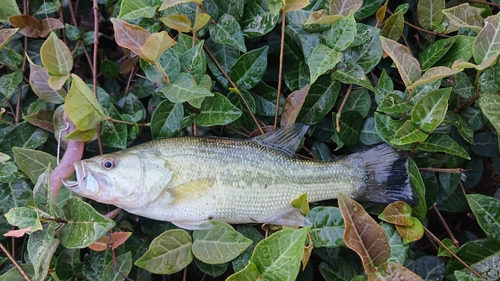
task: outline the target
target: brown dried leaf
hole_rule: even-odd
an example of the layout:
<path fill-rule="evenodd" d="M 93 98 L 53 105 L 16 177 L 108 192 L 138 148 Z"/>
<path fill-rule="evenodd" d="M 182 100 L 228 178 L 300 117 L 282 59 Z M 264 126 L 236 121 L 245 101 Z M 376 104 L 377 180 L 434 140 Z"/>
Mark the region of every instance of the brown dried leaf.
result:
<path fill-rule="evenodd" d="M 132 232 L 115 232 L 111 233 L 111 242 L 112 244 L 111 249 L 113 250 L 115 249 L 124 243 L 132 234 Z"/>
<path fill-rule="evenodd" d="M 23 236 L 32 229 L 30 228 L 32 227 L 29 227 L 25 228 L 17 230 L 11 230 L 4 234 L 5 237 L 14 237 L 18 238 Z"/>
<path fill-rule="evenodd" d="M 151 34 L 145 29 L 139 26 L 127 23 L 127 22 L 114 18 L 111 19 L 113 24 L 115 35 L 115 39 L 117 44 L 122 47 L 129 49 L 142 58 L 144 57 L 140 47 L 144 45 Z"/>
<path fill-rule="evenodd" d="M 39 20 L 34 17 L 30 15 L 17 15 L 9 17 L 9 21 L 12 26 L 18 28 L 19 28 L 19 33 L 25 36 L 34 38 L 38 38 L 42 30 L 42 24 Z"/>
<path fill-rule="evenodd" d="M 340 192 L 338 198 L 338 204 L 345 224 L 344 239 L 345 244 L 359 255 L 362 261 L 365 272 L 368 275 L 374 272 L 376 267 L 387 261 L 390 256 L 391 250 L 385 234 L 381 227 L 376 222 L 363 208 L 360 204 Z"/>
<path fill-rule="evenodd" d="M 109 243 L 109 239 L 107 236 L 103 236 L 87 247 L 95 251 L 103 251 L 107 249 Z"/>
<path fill-rule="evenodd" d="M 315 11 L 311 13 L 305 23 L 305 25 L 314 24 L 332 24 L 332 25 L 344 17 L 341 15 L 328 15 L 328 11 L 327 11 L 323 9 L 321 10 Z"/>
<path fill-rule="evenodd" d="M 64 27 L 63 23 L 59 20 L 54 18 L 46 18 L 41 21 L 41 31 L 39 35 L 41 37 L 46 37 L 49 33 L 53 31 L 53 30 L 60 29 L 64 28 Z"/>
<path fill-rule="evenodd" d="M 396 202 L 389 204 L 379 216 L 378 218 L 384 221 L 388 222 L 392 224 L 404 226 L 409 226 L 413 225 L 412 215 L 412 210 L 410 206 L 406 203 L 402 201 L 396 201 Z"/>
<path fill-rule="evenodd" d="M 294 124 L 304 102 L 310 88 L 309 83 L 307 85 L 300 89 L 293 92 L 286 98 L 286 102 L 282 113 L 280 125 L 283 127 L 289 124 Z"/>
<path fill-rule="evenodd" d="M 376 272 L 368 274 L 368 281 L 385 281 L 389 280 L 406 281 L 423 281 L 422 278 L 405 267 L 399 264 L 391 262 L 388 262 L 380 265 Z"/>
<path fill-rule="evenodd" d="M 35 94 L 39 97 L 44 100 L 52 103 L 59 104 L 63 103 L 65 98 L 67 94 L 66 89 L 62 88 L 59 90 L 55 90 L 49 86 L 48 79 L 49 81 L 49 75 L 47 70 L 43 67 L 33 64 L 30 60 L 30 73 L 29 82 Z"/>

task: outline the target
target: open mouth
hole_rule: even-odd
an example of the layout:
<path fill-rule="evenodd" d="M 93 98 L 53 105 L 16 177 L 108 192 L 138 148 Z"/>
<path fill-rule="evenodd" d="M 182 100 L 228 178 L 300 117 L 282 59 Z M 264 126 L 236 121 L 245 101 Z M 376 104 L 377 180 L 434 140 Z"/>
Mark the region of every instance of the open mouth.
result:
<path fill-rule="evenodd" d="M 85 182 L 87 177 L 86 170 L 84 166 L 84 162 L 83 161 L 79 161 L 80 165 L 78 166 L 79 165 L 75 163 L 75 169 L 77 181 L 69 180 L 65 180 L 61 179 L 62 182 L 65 187 L 72 189 L 77 189 L 79 185 L 79 183 L 83 183 Z"/>

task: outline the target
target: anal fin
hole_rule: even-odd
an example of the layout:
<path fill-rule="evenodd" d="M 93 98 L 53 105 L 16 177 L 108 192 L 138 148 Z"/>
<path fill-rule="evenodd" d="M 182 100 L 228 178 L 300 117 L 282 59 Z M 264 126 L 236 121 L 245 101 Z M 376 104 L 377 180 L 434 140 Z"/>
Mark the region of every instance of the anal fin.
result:
<path fill-rule="evenodd" d="M 189 230 L 210 230 L 213 226 L 210 221 L 172 221 L 171 223 L 181 228 Z"/>
<path fill-rule="evenodd" d="M 263 220 L 262 223 L 272 224 L 274 225 L 295 226 L 303 226 L 312 225 L 309 220 L 302 215 L 300 211 L 300 210 L 294 208 L 278 216 Z"/>

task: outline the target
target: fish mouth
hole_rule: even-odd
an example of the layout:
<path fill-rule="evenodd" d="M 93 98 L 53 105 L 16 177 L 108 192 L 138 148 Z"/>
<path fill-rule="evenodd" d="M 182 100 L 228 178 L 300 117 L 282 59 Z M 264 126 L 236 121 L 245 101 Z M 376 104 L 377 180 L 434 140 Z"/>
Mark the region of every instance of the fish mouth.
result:
<path fill-rule="evenodd" d="M 61 179 L 61 181 L 65 187 L 66 187 L 78 193 L 82 192 L 85 187 L 85 184 L 87 180 L 87 176 L 86 169 L 85 165 L 83 161 L 79 161 L 74 163 L 74 165 L 76 176 L 76 181 L 65 179 Z"/>

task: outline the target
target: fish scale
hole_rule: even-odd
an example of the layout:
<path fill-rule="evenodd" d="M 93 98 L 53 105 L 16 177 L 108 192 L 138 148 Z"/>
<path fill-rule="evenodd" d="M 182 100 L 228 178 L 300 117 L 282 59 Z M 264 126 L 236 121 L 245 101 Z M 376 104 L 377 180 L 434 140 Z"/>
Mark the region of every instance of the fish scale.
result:
<path fill-rule="evenodd" d="M 81 195 L 103 203 L 113 204 L 134 214 L 158 220 L 169 221 L 186 229 L 203 229 L 206 221 L 215 219 L 231 223 L 264 223 L 301 226 L 307 223 L 300 211 L 292 207 L 291 202 L 306 192 L 310 202 L 334 199 L 341 192 L 356 199 L 385 203 L 400 200 L 415 203 L 408 176 L 408 155 L 387 145 L 382 145 L 367 151 L 352 154 L 338 161 L 322 162 L 297 159 L 292 156 L 308 127 L 298 124 L 294 124 L 249 140 L 206 137 L 184 137 L 156 140 L 114 153 L 98 156 L 75 163 L 77 181 L 67 185 Z"/>

